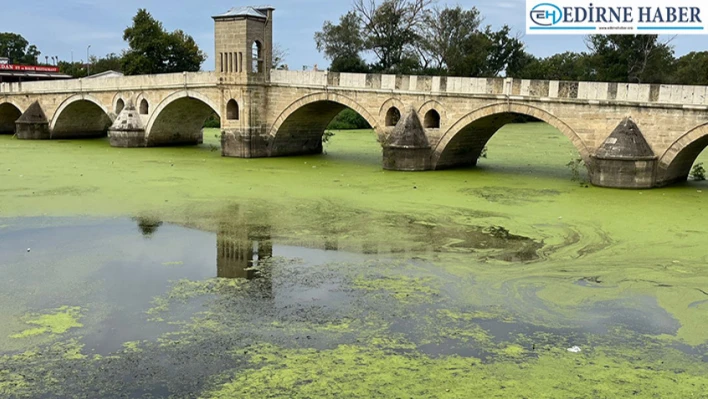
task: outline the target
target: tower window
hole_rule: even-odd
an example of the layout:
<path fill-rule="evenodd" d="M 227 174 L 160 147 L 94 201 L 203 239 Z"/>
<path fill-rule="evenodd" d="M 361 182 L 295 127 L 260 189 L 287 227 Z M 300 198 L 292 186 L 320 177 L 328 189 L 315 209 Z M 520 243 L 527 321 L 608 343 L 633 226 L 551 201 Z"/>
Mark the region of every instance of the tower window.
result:
<path fill-rule="evenodd" d="M 258 41 L 254 41 L 252 48 L 252 73 L 259 73 L 263 72 L 262 46 L 262 44 Z"/>

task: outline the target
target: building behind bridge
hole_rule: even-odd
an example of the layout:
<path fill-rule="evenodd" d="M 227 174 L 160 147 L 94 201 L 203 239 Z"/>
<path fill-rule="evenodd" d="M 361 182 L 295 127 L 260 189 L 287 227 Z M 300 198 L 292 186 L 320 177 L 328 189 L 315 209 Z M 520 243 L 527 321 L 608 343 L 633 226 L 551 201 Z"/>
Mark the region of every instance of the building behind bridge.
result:
<path fill-rule="evenodd" d="M 68 75 L 60 73 L 59 68 L 53 66 L 19 65 L 11 64 L 9 59 L 7 58 L 0 57 L 0 83 L 5 82 L 18 82 L 37 81 L 50 80 L 71 79 L 72 77 Z"/>

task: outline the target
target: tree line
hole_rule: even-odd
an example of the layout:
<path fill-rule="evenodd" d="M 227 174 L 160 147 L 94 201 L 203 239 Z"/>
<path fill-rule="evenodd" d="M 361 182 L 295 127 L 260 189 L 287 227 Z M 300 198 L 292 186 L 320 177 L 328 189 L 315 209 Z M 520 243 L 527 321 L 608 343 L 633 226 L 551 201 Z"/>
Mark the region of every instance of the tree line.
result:
<path fill-rule="evenodd" d="M 676 59 L 671 42 L 660 42 L 658 35 L 593 35 L 586 37 L 587 52 L 566 52 L 543 58 L 528 53 L 520 35 L 512 34 L 512 30 L 507 24 L 498 29 L 483 24 L 483 17 L 477 8 L 447 7 L 435 7 L 432 0 L 355 0 L 351 10 L 341 16 L 338 23 L 327 21 L 314 37 L 317 48 L 331 63 L 330 71 L 481 77 L 507 76 L 515 78 L 650 83 L 663 83 L 708 85 L 708 52 L 693 52 Z M 365 55 L 374 61 L 365 62 Z"/>
<path fill-rule="evenodd" d="M 170 32 L 166 31 L 162 23 L 155 19 L 146 9 L 139 9 L 132 21 L 132 25 L 124 30 L 123 37 L 129 47 L 120 54 L 111 53 L 103 57 L 92 56 L 87 62 L 54 61 L 61 72 L 76 77 L 84 77 L 89 73 L 94 74 L 111 70 L 121 72 L 127 75 L 133 75 L 199 71 L 207 56 L 197 45 L 193 38 L 181 30 Z M 41 53 L 36 46 L 30 44 L 20 35 L 13 33 L 0 33 L 0 56 L 7 56 L 13 63 L 20 64 L 51 65 L 46 57 L 45 62 L 41 62 Z"/>
<path fill-rule="evenodd" d="M 504 76 L 527 79 L 569 80 L 708 85 L 708 52 L 692 52 L 676 59 L 671 42 L 661 42 L 657 35 L 594 35 L 586 37 L 587 51 L 561 53 L 546 57 L 536 57 L 528 52 L 521 36 L 514 34 L 507 24 L 497 30 L 485 24 L 478 8 L 446 7 L 433 6 L 433 0 L 355 0 L 352 8 L 335 23 L 326 21 L 314 37 L 316 46 L 331 63 L 330 70 L 340 72 L 381 73 L 481 77 Z M 89 64 L 92 74 L 113 70 L 129 75 L 199 71 L 207 56 L 190 36 L 181 30 L 170 32 L 145 9 L 140 9 L 122 34 L 129 47 L 120 54 L 111 53 L 103 57 L 91 57 L 88 63 L 59 61 L 57 57 L 51 57 L 62 72 L 75 77 L 87 76 Z M 8 57 L 16 64 L 42 64 L 39 50 L 20 35 L 13 33 L 0 33 L 0 57 Z M 275 45 L 273 68 L 283 67 L 285 51 Z M 49 64 L 49 57 L 45 57 L 45 64 Z"/>

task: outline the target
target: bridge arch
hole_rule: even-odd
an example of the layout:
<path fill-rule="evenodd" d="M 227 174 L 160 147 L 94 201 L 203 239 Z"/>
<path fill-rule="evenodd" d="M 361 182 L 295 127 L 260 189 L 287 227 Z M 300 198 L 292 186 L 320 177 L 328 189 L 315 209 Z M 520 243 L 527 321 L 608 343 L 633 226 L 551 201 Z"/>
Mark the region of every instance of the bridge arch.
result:
<path fill-rule="evenodd" d="M 0 102 L 0 134 L 14 134 L 15 130 L 15 123 L 21 116 L 23 112 L 17 105 L 12 102 L 9 101 L 5 102 Z"/>
<path fill-rule="evenodd" d="M 674 142 L 664 153 L 659 160 L 657 181 L 660 186 L 687 180 L 695 161 L 708 145 L 708 123 L 697 126 L 686 133 Z"/>
<path fill-rule="evenodd" d="M 97 99 L 89 95 L 83 94 L 72 96 L 65 100 L 55 112 L 50 125 L 51 138 L 56 139 L 96 137 L 105 136 L 114 119 L 111 112 Z"/>
<path fill-rule="evenodd" d="M 534 117 L 554 127 L 569 138 L 587 165 L 591 164 L 590 151 L 574 130 L 565 123 L 550 113 L 540 108 L 518 103 L 511 102 L 491 104 L 480 108 L 464 116 L 449 128 L 435 147 L 432 156 L 432 164 L 434 169 L 440 169 L 460 166 L 475 165 L 486 144 L 499 129 L 510 122 L 519 114 Z"/>
<path fill-rule="evenodd" d="M 276 119 L 270 130 L 271 146 L 271 156 L 296 155 L 318 153 L 322 152 L 322 137 L 327 127 L 338 114 L 347 108 L 352 109 L 364 118 L 380 137 L 381 133 L 378 127 L 378 120 L 356 101 L 346 96 L 330 92 L 321 92 L 308 95 L 290 104 Z"/>
<path fill-rule="evenodd" d="M 208 97 L 198 92 L 184 90 L 172 94 L 163 100 L 151 113 L 146 128 L 147 146 L 196 145 L 203 141 L 202 129 L 206 120 L 215 112 L 221 119 L 220 107 L 212 102 Z"/>

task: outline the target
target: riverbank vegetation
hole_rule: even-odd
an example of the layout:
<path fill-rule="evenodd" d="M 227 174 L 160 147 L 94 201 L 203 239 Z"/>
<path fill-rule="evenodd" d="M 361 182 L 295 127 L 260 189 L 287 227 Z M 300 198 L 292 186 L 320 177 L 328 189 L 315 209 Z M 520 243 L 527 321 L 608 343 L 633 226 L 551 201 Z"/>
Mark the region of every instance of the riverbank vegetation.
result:
<path fill-rule="evenodd" d="M 527 52 L 521 37 L 508 24 L 496 29 L 484 24 L 484 17 L 477 8 L 439 7 L 430 0 L 386 0 L 381 2 L 356 0 L 350 11 L 341 17 L 337 23 L 326 20 L 321 30 L 314 35 L 317 47 L 331 62 L 331 70 L 342 72 L 367 72 L 421 75 L 440 75 L 482 77 L 506 76 L 515 78 L 643 83 L 667 83 L 691 85 L 708 85 L 708 52 L 693 52 L 677 58 L 670 43 L 654 35 L 591 35 L 586 38 L 587 52 L 565 52 L 545 57 L 538 57 Z"/>

